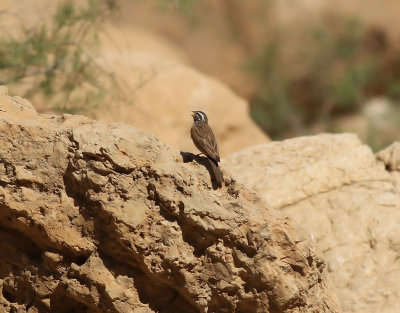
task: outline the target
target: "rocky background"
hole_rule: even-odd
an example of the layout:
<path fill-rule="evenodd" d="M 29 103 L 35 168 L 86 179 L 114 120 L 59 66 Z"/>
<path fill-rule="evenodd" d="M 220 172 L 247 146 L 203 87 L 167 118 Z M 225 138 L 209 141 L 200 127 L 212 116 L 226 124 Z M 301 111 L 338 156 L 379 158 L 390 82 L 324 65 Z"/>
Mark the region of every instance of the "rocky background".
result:
<path fill-rule="evenodd" d="M 332 110 L 336 114 L 284 132 L 280 136 L 268 134 L 254 122 L 254 100 L 259 92 L 258 79 L 242 69 L 246 60 L 262 47 L 260 40 L 274 33 L 273 24 L 288 30 L 282 38 L 293 39 L 284 52 L 291 77 L 307 72 L 290 52 L 294 46 L 304 46 L 292 29 L 300 29 L 310 21 L 326 20 L 336 26 L 336 13 L 359 17 L 366 24 L 379 52 L 388 73 L 395 73 L 397 65 L 395 49 L 398 37 L 397 1 L 338 1 L 333 8 L 322 1 L 279 2 L 261 11 L 257 0 L 242 8 L 237 1 L 204 1 L 208 6 L 177 13 L 172 2 L 144 1 L 119 1 L 120 10 L 96 24 L 97 43 L 79 42 L 84 48 L 84 61 L 93 60 L 100 71 L 93 72 L 98 80 L 87 80 L 71 89 L 62 76 L 56 76 L 50 90 L 45 77 L 55 55 L 38 60 L 34 57 L 53 45 L 34 46 L 30 41 L 44 20 L 51 34 L 53 17 L 58 2 L 24 0 L 18 3 L 5 0 L 0 7 L 0 23 L 7 26 L 7 36 L 0 38 L 0 81 L 9 87 L 0 87 L 0 239 L 0 311 L 11 312 L 377 312 L 396 313 L 400 311 L 399 225 L 400 213 L 400 145 L 396 141 L 398 134 L 396 88 L 386 94 L 378 83 L 359 94 L 352 110 Z M 190 110 L 205 110 L 218 140 L 226 183 L 220 190 L 215 188 L 203 158 L 197 155 L 188 133 L 191 123 Z M 24 38 L 24 44 L 11 51 L 15 57 L 31 44 L 36 48 L 15 72 L 29 74 L 21 80 L 15 80 L 3 39 Z M 396 74 L 376 77 L 376 81 L 396 81 Z M 319 82 L 318 76 L 308 85 L 295 85 L 306 94 L 307 88 Z M 76 82 L 89 73 L 83 71 L 72 77 Z M 358 133 L 320 133 L 328 130 L 341 130 Z M 71 66 L 56 71 L 69 74 Z M 67 7 L 58 18 L 70 14 Z M 271 142 L 271 138 L 295 137 Z M 266 20 L 271 27 L 260 28 Z M 317 135 L 300 137 L 304 133 Z"/>
<path fill-rule="evenodd" d="M 400 207 L 399 144 L 396 143 L 374 155 L 369 147 L 365 145 L 353 134 L 323 134 L 312 137 L 304 137 L 252 147 L 224 158 L 224 167 L 230 170 L 233 176 L 254 190 L 272 206 L 295 220 L 308 230 L 310 236 L 316 243 L 316 247 L 327 263 L 328 273 L 333 289 L 340 300 L 343 312 L 395 312 L 400 310 L 399 294 L 400 290 L 399 278 L 400 272 L 400 265 L 398 261 L 400 242 L 399 237 Z"/>

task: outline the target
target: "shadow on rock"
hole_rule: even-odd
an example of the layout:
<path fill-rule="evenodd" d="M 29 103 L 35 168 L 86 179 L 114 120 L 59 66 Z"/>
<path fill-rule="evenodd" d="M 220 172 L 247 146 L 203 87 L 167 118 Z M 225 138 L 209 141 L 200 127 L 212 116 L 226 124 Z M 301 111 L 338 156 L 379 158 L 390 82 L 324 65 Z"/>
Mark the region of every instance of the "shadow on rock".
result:
<path fill-rule="evenodd" d="M 211 162 L 208 158 L 199 154 L 192 154 L 194 153 L 180 151 L 180 153 L 183 159 L 183 162 L 186 163 L 192 162 L 193 160 L 202 165 L 207 169 L 210 175 L 211 180 L 212 184 L 212 188 L 215 190 L 221 187 L 221 186 L 218 182 L 216 175 L 210 162 Z"/>

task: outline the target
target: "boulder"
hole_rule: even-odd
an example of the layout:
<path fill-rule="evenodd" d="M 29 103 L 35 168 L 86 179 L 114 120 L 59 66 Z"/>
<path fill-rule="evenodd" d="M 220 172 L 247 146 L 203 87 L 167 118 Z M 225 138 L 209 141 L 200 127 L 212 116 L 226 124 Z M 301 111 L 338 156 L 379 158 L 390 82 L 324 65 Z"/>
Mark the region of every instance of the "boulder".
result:
<path fill-rule="evenodd" d="M 315 136 L 295 138 L 252 147 L 231 155 L 223 160 L 223 167 L 231 172 L 234 178 L 255 191 L 271 205 L 299 223 L 310 233 L 308 237 L 316 242 L 318 250 L 327 262 L 328 276 L 344 312 L 380 312 L 391 313 L 400 312 L 400 264 L 398 260 L 400 256 L 400 210 L 399 167 L 400 151 L 398 143 L 379 153 L 375 156 L 369 147 L 361 143 L 355 134 L 321 134 Z"/>
<path fill-rule="evenodd" d="M 65 115 L 61 116 L 39 114 L 28 101 L 7 95 L 6 89 L 0 89 L 0 230 L 0 304 L 3 312 L 92 312 L 283 312 L 287 313 L 316 312 L 338 312 L 334 299 L 325 282 L 325 262 L 315 254 L 313 242 L 305 238 L 300 228 L 258 199 L 256 195 L 226 176 L 225 185 L 218 189 L 214 187 L 203 157 L 180 151 L 161 142 L 154 135 L 120 123 L 97 122 L 82 116 Z"/>

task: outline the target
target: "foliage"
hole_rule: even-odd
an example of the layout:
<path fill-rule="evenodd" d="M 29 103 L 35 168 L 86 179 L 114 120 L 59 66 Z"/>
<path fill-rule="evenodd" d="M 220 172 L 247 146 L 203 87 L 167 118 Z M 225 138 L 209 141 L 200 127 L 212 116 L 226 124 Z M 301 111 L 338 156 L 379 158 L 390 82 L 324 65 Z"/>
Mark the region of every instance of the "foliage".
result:
<path fill-rule="evenodd" d="M 98 79 L 103 70 L 97 65 L 88 49 L 96 44 L 96 31 L 100 26 L 105 17 L 115 8 L 116 4 L 115 0 L 89 0 L 85 3 L 78 6 L 71 0 L 66 0 L 59 4 L 50 21 L 42 21 L 32 27 L 27 28 L 22 26 L 23 37 L 4 36 L 0 38 L 0 85 L 17 84 L 21 85 L 25 83 L 29 86 L 24 96 L 29 98 L 35 94 L 42 93 L 53 105 L 53 109 L 70 112 L 87 108 L 95 104 L 105 91 Z"/>

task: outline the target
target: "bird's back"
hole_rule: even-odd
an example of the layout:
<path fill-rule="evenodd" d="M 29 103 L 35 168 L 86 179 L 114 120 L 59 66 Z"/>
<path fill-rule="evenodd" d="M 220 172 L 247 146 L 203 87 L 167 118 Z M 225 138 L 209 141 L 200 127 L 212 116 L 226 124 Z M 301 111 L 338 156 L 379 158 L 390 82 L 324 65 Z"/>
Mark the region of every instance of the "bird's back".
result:
<path fill-rule="evenodd" d="M 204 154 L 215 162 L 219 162 L 220 160 L 217 142 L 216 143 L 215 137 L 209 125 L 207 124 L 200 125 L 193 125 L 191 129 L 191 136 L 196 148 Z"/>

